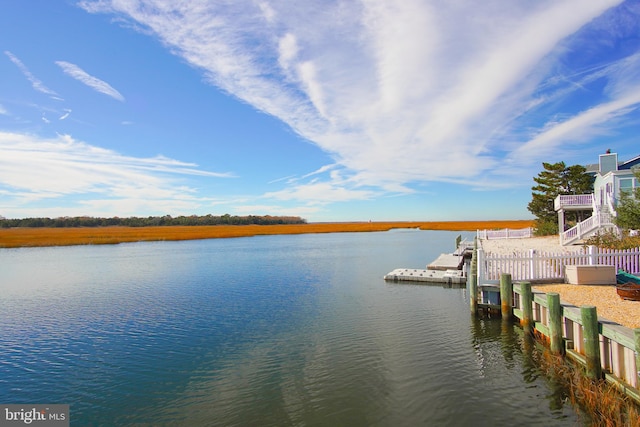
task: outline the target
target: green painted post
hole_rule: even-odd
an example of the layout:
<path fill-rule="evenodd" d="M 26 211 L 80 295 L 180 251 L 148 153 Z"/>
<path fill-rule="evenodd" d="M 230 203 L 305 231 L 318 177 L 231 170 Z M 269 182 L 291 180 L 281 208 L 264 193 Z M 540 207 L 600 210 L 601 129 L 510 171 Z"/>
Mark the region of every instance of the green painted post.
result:
<path fill-rule="evenodd" d="M 523 328 L 524 332 L 528 334 L 532 334 L 533 330 L 533 298 L 531 290 L 531 282 L 521 282 L 521 292 L 523 306 L 522 309 L 522 318 L 520 322 Z"/>
<path fill-rule="evenodd" d="M 473 274 L 469 279 L 470 309 L 472 314 L 477 314 L 478 305 L 477 296 L 478 296 L 477 277 Z"/>
<path fill-rule="evenodd" d="M 477 281 L 477 252 L 478 251 L 474 250 L 471 265 L 471 273 L 476 279 Z"/>
<path fill-rule="evenodd" d="M 477 251 L 474 247 L 472 258 L 470 270 L 470 274 L 468 278 L 469 282 L 470 309 L 472 314 L 477 314 L 477 299 L 478 295 L 477 278 Z M 477 240 L 475 245 L 477 247 Z"/>
<path fill-rule="evenodd" d="M 511 274 L 507 273 L 502 273 L 500 279 L 500 289 L 501 309 L 501 313 L 503 320 L 510 320 L 512 315 L 513 299 L 513 286 L 511 278 Z"/>
<path fill-rule="evenodd" d="M 560 302 L 560 295 L 557 293 L 548 293 L 547 296 L 548 314 L 549 320 L 550 342 L 550 348 L 552 353 L 559 354 L 564 354 L 562 323 L 562 308 Z"/>
<path fill-rule="evenodd" d="M 636 369 L 637 383 L 636 388 L 640 388 L 640 328 L 635 328 L 634 331 L 635 353 L 636 365 Z"/>
<path fill-rule="evenodd" d="M 599 339 L 598 322 L 596 307 L 594 306 L 583 306 L 581 309 L 581 313 L 586 364 L 586 376 L 592 379 L 602 379 L 602 374 Z"/>

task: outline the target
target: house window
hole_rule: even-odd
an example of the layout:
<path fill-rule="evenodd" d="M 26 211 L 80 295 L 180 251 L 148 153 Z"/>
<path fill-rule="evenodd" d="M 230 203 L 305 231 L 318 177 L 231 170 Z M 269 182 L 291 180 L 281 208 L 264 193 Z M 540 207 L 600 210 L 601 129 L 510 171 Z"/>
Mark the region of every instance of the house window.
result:
<path fill-rule="evenodd" d="M 620 179 L 619 186 L 620 184 L 620 191 L 630 193 L 634 190 L 633 189 L 637 187 L 637 183 L 635 179 L 633 178 L 623 178 L 625 179 Z"/>
<path fill-rule="evenodd" d="M 631 179 L 621 179 L 620 182 L 620 188 L 623 189 L 632 189 L 633 185 L 633 180 Z"/>

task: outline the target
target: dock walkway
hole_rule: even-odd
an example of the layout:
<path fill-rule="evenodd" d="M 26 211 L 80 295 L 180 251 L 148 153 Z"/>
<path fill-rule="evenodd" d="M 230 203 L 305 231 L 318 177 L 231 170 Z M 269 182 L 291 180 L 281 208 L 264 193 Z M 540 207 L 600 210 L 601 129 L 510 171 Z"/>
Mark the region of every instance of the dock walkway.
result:
<path fill-rule="evenodd" d="M 428 264 L 426 269 L 400 268 L 394 270 L 384 276 L 384 280 L 389 281 L 405 281 L 453 284 L 461 285 L 466 284 L 466 277 L 465 260 L 471 257 L 473 248 L 473 244 L 466 241 L 461 241 L 454 253 L 446 254 L 442 254 L 435 260 Z"/>
<path fill-rule="evenodd" d="M 438 258 L 427 265 L 427 269 L 432 270 L 455 270 L 462 269 L 462 265 L 464 264 L 464 254 L 441 254 Z"/>

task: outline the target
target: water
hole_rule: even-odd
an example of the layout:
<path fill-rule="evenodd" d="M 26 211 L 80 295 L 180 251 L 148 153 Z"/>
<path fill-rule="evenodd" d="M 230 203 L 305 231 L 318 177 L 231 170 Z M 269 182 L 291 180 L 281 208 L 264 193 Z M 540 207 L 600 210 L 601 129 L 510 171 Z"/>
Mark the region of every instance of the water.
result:
<path fill-rule="evenodd" d="M 120 245 L 0 250 L 0 403 L 70 403 L 72 425 L 283 426 L 452 426 L 579 425 L 574 409 L 563 403 L 561 394 L 538 371 L 525 350 L 530 345 L 515 326 L 504 326 L 500 320 L 476 320 L 469 313 L 466 290 L 430 285 L 385 283 L 382 275 L 398 267 L 422 268 L 442 252 L 451 252 L 457 232 L 395 230 L 388 232 L 278 236 L 178 242 L 137 243 Z"/>

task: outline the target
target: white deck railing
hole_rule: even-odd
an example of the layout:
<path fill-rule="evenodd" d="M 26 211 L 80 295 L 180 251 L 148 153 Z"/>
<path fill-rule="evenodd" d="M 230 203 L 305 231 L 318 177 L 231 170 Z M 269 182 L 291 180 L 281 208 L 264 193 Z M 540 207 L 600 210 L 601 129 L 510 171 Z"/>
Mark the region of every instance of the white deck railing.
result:
<path fill-rule="evenodd" d="M 509 228 L 498 230 L 477 230 L 477 237 L 480 239 L 499 239 L 522 238 L 528 238 L 533 236 L 533 230 L 530 226 L 529 228 L 519 229 L 507 229 Z"/>
<path fill-rule="evenodd" d="M 610 214 L 601 214 L 597 212 L 594 215 L 579 223 L 575 226 L 561 233 L 561 243 L 565 245 L 569 244 L 588 236 L 606 227 L 615 227 Z"/>
<path fill-rule="evenodd" d="M 640 274 L 640 248 L 621 250 L 604 249 L 593 246 L 588 246 L 585 251 L 576 253 L 556 253 L 531 251 L 504 255 L 485 253 L 480 247 L 477 251 L 478 263 L 478 284 L 499 283 L 501 273 L 510 273 L 513 281 L 541 281 L 558 280 L 562 282 L 565 276 L 565 266 L 570 265 L 613 265 L 617 270 L 621 269 L 632 274 Z"/>
<path fill-rule="evenodd" d="M 580 195 L 558 195 L 554 201 L 554 209 L 558 210 L 561 208 L 581 207 L 592 206 L 594 194 L 582 194 Z"/>

